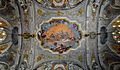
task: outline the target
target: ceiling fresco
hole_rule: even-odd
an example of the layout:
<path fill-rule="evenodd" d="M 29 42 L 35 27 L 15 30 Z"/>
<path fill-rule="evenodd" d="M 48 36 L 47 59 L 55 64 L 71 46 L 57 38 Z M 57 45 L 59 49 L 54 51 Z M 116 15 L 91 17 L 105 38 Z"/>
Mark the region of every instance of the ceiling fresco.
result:
<path fill-rule="evenodd" d="M 0 0 L 0 70 L 120 70 L 120 0 Z"/>

